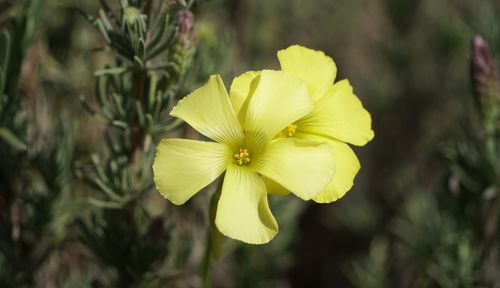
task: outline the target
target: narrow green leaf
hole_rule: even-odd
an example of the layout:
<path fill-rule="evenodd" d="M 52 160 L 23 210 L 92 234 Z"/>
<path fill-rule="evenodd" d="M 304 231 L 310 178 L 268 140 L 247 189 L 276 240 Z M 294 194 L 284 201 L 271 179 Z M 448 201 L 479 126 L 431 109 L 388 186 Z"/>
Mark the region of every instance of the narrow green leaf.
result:
<path fill-rule="evenodd" d="M 7 84 L 7 79 L 9 71 L 8 72 L 9 68 L 10 54 L 11 37 L 8 31 L 4 31 L 2 32 L 4 33 L 0 34 L 1 38 L 0 38 L 2 49 L 1 54 L 3 58 L 1 60 L 0 58 L 1 79 L 0 93 L 6 93 L 5 88 Z"/>
<path fill-rule="evenodd" d="M 136 109 L 140 126 L 143 127 L 144 127 L 145 122 L 145 118 L 143 109 L 140 101 L 136 101 Z"/>
<path fill-rule="evenodd" d="M 146 121 L 144 129 L 147 131 L 151 131 L 151 130 L 154 125 L 154 121 L 151 115 L 150 114 L 146 114 L 145 116 Z"/>
<path fill-rule="evenodd" d="M 156 73 L 151 73 L 150 71 L 149 76 L 149 88 L 147 101 L 146 105 L 147 105 L 146 111 L 150 112 L 153 110 L 155 99 L 156 91 L 158 90 L 157 86 L 158 82 L 158 75 L 157 77 Z"/>
<path fill-rule="evenodd" d="M 108 45 L 111 44 L 111 39 L 106 28 L 104 23 L 103 23 L 101 19 L 96 19 L 95 22 L 95 24 L 98 28 L 108 44 Z"/>
<path fill-rule="evenodd" d="M 128 180 L 129 174 L 127 169 L 123 169 L 121 172 L 121 181 L 120 186 L 122 190 L 122 191 L 126 191 L 130 190 L 130 186 L 128 186 L 129 181 Z"/>
<path fill-rule="evenodd" d="M 22 151 L 27 150 L 27 145 L 12 132 L 8 129 L 4 127 L 0 127 L 0 138 L 2 139 L 14 148 Z"/>
<path fill-rule="evenodd" d="M 126 72 L 131 68 L 127 66 L 119 66 L 121 67 L 117 67 L 102 69 L 98 70 L 94 72 L 94 75 L 98 77 L 98 76 L 109 75 L 118 75 Z"/>
<path fill-rule="evenodd" d="M 102 22 L 107 31 L 113 30 L 113 27 L 111 23 L 106 15 L 106 14 L 101 8 L 99 11 L 99 15 Z"/>
<path fill-rule="evenodd" d="M 151 51 L 146 54 L 145 61 L 150 60 L 156 57 L 163 52 L 167 51 L 169 49 L 167 49 L 172 43 L 172 38 L 169 37 L 171 36 L 167 36 L 165 40 Z"/>
<path fill-rule="evenodd" d="M 170 68 L 175 68 L 175 64 L 171 62 L 167 63 L 161 64 L 155 66 L 149 67 L 148 66 L 148 70 L 164 70 Z"/>
<path fill-rule="evenodd" d="M 113 120 L 111 124 L 114 126 L 115 126 L 122 129 L 127 130 L 129 129 L 129 127 L 128 123 L 127 123 L 123 121 L 117 120 Z"/>
<path fill-rule="evenodd" d="M 117 201 L 121 201 L 122 199 L 122 197 L 117 194 L 107 185 L 102 181 L 99 179 L 93 179 L 92 181 L 99 189 L 100 190 L 107 195 L 112 199 Z"/>
<path fill-rule="evenodd" d="M 140 67 L 140 69 L 143 69 L 144 67 L 144 63 L 138 56 L 134 56 L 134 63 Z"/>
<path fill-rule="evenodd" d="M 165 35 L 165 32 L 169 23 L 169 16 L 168 14 L 164 17 L 160 17 L 159 20 L 160 18 L 158 25 L 159 25 L 159 29 L 155 35 L 153 37 L 147 46 L 147 51 L 148 53 L 154 49 L 162 39 Z"/>
<path fill-rule="evenodd" d="M 94 170 L 99 178 L 103 180 L 103 181 L 107 181 L 108 179 L 105 172 L 100 163 L 100 160 L 98 155 L 94 153 L 90 155 L 90 159 Z"/>
<path fill-rule="evenodd" d="M 99 103 L 101 107 L 105 105 L 106 100 L 108 79 L 108 74 L 104 74 L 100 76 L 97 76 L 96 87 L 97 100 Z"/>
<path fill-rule="evenodd" d="M 121 34 L 113 31 L 108 32 L 111 42 L 110 46 L 114 49 L 120 54 L 126 58 L 130 60 L 133 60 L 134 56 L 134 51 L 128 38 Z"/>
<path fill-rule="evenodd" d="M 116 93 L 112 93 L 111 96 L 112 101 L 113 99 L 113 103 L 121 119 L 125 119 L 127 115 L 125 114 L 127 114 L 123 106 L 123 102 L 122 97 L 120 94 Z"/>
<path fill-rule="evenodd" d="M 184 123 L 184 121 L 176 118 L 176 119 L 166 125 L 163 125 L 155 127 L 152 131 L 153 134 L 159 135 L 170 132 L 177 128 Z"/>
<path fill-rule="evenodd" d="M 143 39 L 139 39 L 138 48 L 138 53 L 137 51 L 138 56 L 140 59 L 144 59 L 145 55 L 146 51 L 145 53 L 146 48 L 145 47 L 145 43 Z"/>
<path fill-rule="evenodd" d="M 94 115 L 96 114 L 96 110 L 93 109 L 90 105 L 86 99 L 82 94 L 79 98 L 81 104 L 84 108 L 89 114 Z"/>
<path fill-rule="evenodd" d="M 93 205 L 102 208 L 115 209 L 119 209 L 123 208 L 121 203 L 105 201 L 93 198 L 88 198 L 88 202 Z"/>

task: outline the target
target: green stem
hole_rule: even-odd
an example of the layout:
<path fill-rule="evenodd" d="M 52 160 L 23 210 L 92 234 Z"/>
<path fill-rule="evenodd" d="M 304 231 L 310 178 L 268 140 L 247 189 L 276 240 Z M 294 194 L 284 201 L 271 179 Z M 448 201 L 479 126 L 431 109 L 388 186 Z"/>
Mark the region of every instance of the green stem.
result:
<path fill-rule="evenodd" d="M 206 244 L 206 248 L 202 264 L 201 274 L 202 280 L 202 288 L 210 288 L 210 270 L 213 258 L 218 258 L 220 251 L 220 247 L 222 236 L 218 230 L 215 225 L 215 217 L 217 208 L 217 204 L 221 194 L 224 176 L 224 173 L 219 179 L 217 189 L 211 198 L 209 212 L 209 225 L 207 233 Z"/>
<path fill-rule="evenodd" d="M 212 251 L 211 247 L 211 243 L 210 230 L 207 236 L 207 244 L 205 253 L 202 265 L 202 276 L 201 274 L 202 280 L 202 287 L 205 288 L 209 288 L 210 286 L 210 276 L 211 258 Z"/>

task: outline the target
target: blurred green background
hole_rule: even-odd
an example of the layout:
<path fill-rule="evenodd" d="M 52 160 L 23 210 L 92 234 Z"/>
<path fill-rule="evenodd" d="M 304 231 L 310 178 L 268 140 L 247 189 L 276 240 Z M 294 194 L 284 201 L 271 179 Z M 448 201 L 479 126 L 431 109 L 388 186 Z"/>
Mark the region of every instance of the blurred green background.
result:
<path fill-rule="evenodd" d="M 181 85 L 179 95 L 184 95 L 204 82 L 210 74 L 221 74 L 228 88 L 232 78 L 245 71 L 279 67 L 275 52 L 295 43 L 322 51 L 334 58 L 338 68 L 338 79 L 348 78 L 356 93 L 372 116 L 375 139 L 363 148 L 354 148 L 362 164 L 353 189 L 343 198 L 331 204 L 322 205 L 289 197 L 271 196 L 271 206 L 280 226 L 280 232 L 270 244 L 262 246 L 248 246 L 229 239 L 224 242 L 221 258 L 212 265 L 212 287 L 499 287 L 500 281 L 498 221 L 494 222 L 493 244 L 483 249 L 481 238 L 485 203 L 482 193 L 488 189 L 494 200 L 499 192 L 498 173 L 483 180 L 480 168 L 495 169 L 461 156 L 476 153 L 463 148 L 480 128 L 470 79 L 471 39 L 476 34 L 482 35 L 496 58 L 500 55 L 500 0 L 491 0 L 200 0 L 193 3 L 197 44 L 192 66 L 188 69 Z M 34 150 L 43 150 L 55 128 L 55 119 L 63 119 L 70 127 L 65 135 L 75 143 L 73 159 L 83 161 L 101 145 L 104 126 L 87 114 L 78 100 L 81 95 L 91 98 L 95 91 L 95 71 L 114 62 L 108 52 L 95 50 L 106 45 L 101 34 L 80 15 L 76 8 L 97 16 L 100 1 L 46 0 L 34 36 L 26 51 L 20 83 L 37 128 L 27 133 L 48 136 Z M 106 276 L 99 276 L 104 266 L 78 239 L 78 233 L 73 231 L 75 220 L 86 213 L 86 209 L 58 207 L 52 231 L 63 242 L 53 249 L 36 271 L 32 285 L 38 287 L 108 287 Z M 197 218 L 206 218 L 209 195 L 200 193 L 185 207 L 172 206 L 151 190 L 142 201 L 153 210 L 168 210 L 171 248 L 181 251 L 175 260 L 166 259 L 165 271 L 172 271 L 169 282 L 160 287 L 199 287 L 198 266 L 204 246 L 205 224 Z M 83 199 L 90 191 L 73 177 L 64 199 Z M 473 167 L 472 180 L 478 185 L 466 186 L 457 167 Z M 492 217 L 498 219 L 499 209 L 495 209 Z M 463 191 L 476 191 L 463 196 Z"/>

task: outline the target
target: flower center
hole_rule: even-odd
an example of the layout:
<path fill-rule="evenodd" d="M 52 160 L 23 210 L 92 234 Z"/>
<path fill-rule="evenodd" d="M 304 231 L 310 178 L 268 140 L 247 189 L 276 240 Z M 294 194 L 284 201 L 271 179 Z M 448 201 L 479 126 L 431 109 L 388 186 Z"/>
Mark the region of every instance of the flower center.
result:
<path fill-rule="evenodd" d="M 250 156 L 248 150 L 244 148 L 240 148 L 238 153 L 236 153 L 232 156 L 235 160 L 236 164 L 237 164 L 240 166 L 244 165 L 248 165 L 250 162 Z"/>
<path fill-rule="evenodd" d="M 296 133 L 297 125 L 293 124 L 289 124 L 287 130 L 288 130 L 287 132 L 287 136 L 290 137 L 291 137 Z"/>

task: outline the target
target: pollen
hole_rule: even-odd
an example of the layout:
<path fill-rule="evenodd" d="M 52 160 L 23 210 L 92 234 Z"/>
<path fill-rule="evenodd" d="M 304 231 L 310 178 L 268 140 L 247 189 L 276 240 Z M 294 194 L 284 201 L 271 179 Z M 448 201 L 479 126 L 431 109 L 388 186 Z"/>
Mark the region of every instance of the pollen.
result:
<path fill-rule="evenodd" d="M 286 130 L 288 130 L 287 135 L 289 137 L 291 137 L 296 133 L 297 125 L 293 124 L 289 124 L 291 125 L 288 125 L 288 129 Z"/>
<path fill-rule="evenodd" d="M 248 165 L 250 162 L 250 155 L 247 149 L 241 148 L 240 148 L 238 153 L 236 153 L 232 156 L 235 160 L 236 164 L 237 164 L 240 166 L 244 165 Z"/>

